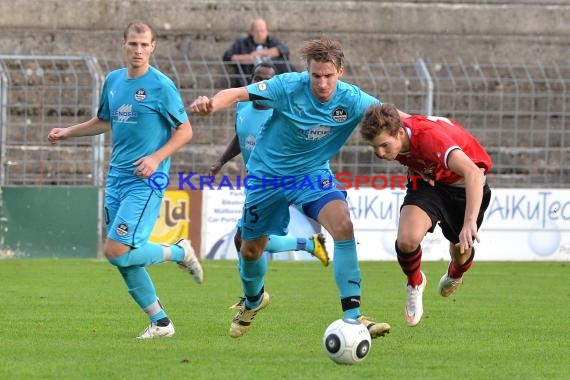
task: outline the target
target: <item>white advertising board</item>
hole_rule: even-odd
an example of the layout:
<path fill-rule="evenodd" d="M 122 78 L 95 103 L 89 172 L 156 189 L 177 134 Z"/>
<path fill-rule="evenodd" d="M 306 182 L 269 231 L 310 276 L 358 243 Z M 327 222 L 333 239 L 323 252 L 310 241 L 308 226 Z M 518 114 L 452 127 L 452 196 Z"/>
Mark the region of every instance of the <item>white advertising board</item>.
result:
<path fill-rule="evenodd" d="M 213 259 L 237 259 L 237 252 L 233 240 L 236 230 L 237 221 L 241 218 L 243 203 L 245 197 L 242 190 L 220 189 L 222 190 L 204 190 L 203 204 L 202 244 L 202 257 Z M 320 230 L 320 226 L 308 218 L 292 205 L 289 209 L 290 215 L 290 222 L 288 228 L 288 235 L 298 237 L 309 237 Z M 288 251 L 271 254 L 271 258 L 281 260 L 316 260 L 306 251 Z"/>
<path fill-rule="evenodd" d="M 492 198 L 479 234 L 481 242 L 476 245 L 477 260 L 490 261 L 532 261 L 536 260 L 563 261 L 570 261 L 570 189 L 492 189 Z M 403 201 L 405 192 L 400 190 L 377 190 L 370 188 L 362 189 L 356 190 L 349 190 L 347 199 L 351 213 L 360 260 L 396 260 L 394 245 L 398 223 L 399 209 Z M 213 258 L 235 259 L 235 248 L 233 248 L 233 236 L 237 221 L 241 215 L 244 196 L 242 191 L 226 190 L 205 191 L 203 211 L 202 253 Z M 429 232 L 422 243 L 423 260 L 449 260 L 448 250 L 449 244 L 437 226 L 433 234 Z M 300 233 L 307 237 L 308 230 L 297 229 L 290 227 L 290 235 Z M 333 243 L 329 235 L 327 246 L 333 257 Z M 301 217 L 297 217 L 295 209 L 291 209 L 293 222 L 298 219 L 304 224 Z M 306 255 L 301 254 L 288 257 L 294 259 L 307 259 Z"/>
<path fill-rule="evenodd" d="M 481 242 L 476 245 L 477 260 L 500 261 L 522 261 L 543 260 L 570 261 L 570 190 L 562 189 L 492 189 L 492 197 L 479 233 Z M 348 191 L 348 201 L 355 230 L 360 260 L 396 260 L 394 246 L 398 224 L 399 209 L 403 201 L 405 191 L 389 190 L 360 189 Z M 423 260 L 449 260 L 448 252 L 449 244 L 437 226 L 434 233 L 428 233 L 422 242 Z"/>

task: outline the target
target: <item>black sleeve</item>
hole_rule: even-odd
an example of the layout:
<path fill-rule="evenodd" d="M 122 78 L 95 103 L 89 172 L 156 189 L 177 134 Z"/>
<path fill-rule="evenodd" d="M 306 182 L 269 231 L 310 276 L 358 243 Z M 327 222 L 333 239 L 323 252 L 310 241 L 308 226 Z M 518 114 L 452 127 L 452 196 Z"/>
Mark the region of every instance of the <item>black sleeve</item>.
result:
<path fill-rule="evenodd" d="M 223 57 L 223 61 L 231 61 L 231 57 L 235 54 L 245 54 L 243 53 L 242 52 L 242 46 L 241 39 L 236 39 L 229 49 L 224 52 Z"/>

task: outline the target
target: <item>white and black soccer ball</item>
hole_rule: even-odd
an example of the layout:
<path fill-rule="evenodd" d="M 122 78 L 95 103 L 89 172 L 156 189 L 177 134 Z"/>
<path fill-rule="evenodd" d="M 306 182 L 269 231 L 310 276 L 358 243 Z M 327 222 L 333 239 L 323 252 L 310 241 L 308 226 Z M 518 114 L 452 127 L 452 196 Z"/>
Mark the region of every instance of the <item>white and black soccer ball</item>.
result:
<path fill-rule="evenodd" d="M 369 352 L 371 347 L 371 337 L 367 328 L 357 320 L 344 318 L 346 319 L 339 319 L 330 324 L 326 330 L 323 337 L 323 343 L 326 354 L 335 362 L 341 364 L 355 364 L 360 362 L 365 359 Z"/>

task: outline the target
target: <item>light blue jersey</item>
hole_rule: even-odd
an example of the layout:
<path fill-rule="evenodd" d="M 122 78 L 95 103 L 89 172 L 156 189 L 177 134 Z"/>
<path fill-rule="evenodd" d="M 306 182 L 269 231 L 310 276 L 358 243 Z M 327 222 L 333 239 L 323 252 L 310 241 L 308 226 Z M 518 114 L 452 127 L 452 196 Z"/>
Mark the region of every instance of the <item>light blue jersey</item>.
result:
<path fill-rule="evenodd" d="M 147 242 L 159 214 L 162 200 L 163 192 L 151 189 L 147 182 L 134 174 L 134 162 L 155 152 L 167 143 L 172 134 L 172 130 L 189 119 L 178 91 L 172 81 L 158 70 L 151 67 L 143 76 L 131 79 L 127 78 L 127 68 L 110 72 L 105 81 L 100 99 L 100 103 L 97 118 L 110 121 L 113 145 L 105 193 L 105 218 L 108 238 L 136 248 Z M 159 163 L 157 170 L 167 174 L 170 166 L 170 157 Z"/>
<path fill-rule="evenodd" d="M 100 99 L 97 117 L 102 120 L 110 121 L 113 142 L 110 169 L 133 172 L 135 168 L 132 164 L 139 159 L 153 153 L 162 147 L 171 137 L 172 129 L 185 122 L 188 118 L 183 102 L 173 82 L 166 76 L 151 66 L 148 71 L 141 77 L 131 79 L 127 78 L 127 69 L 123 68 L 109 73 L 105 81 Z M 168 173 L 171 158 L 167 158 L 158 165 L 157 171 Z"/>
<path fill-rule="evenodd" d="M 266 81 L 254 83 L 246 87 L 251 99 L 262 105 L 272 108 L 274 112 L 257 138 L 256 147 L 251 156 L 247 166 L 249 174 L 259 177 L 270 176 L 304 175 L 319 169 L 329 169 L 328 161 L 337 154 L 358 124 L 369 106 L 380 101 L 356 87 L 341 81 L 337 81 L 337 87 L 332 97 L 325 103 L 320 103 L 310 91 L 310 78 L 307 72 L 280 74 Z"/>
<path fill-rule="evenodd" d="M 244 164 L 247 164 L 252 151 L 256 144 L 256 139 L 258 134 L 267 120 L 269 119 L 273 111 L 272 109 L 259 109 L 255 108 L 253 102 L 239 102 L 236 108 L 236 112 L 235 131 L 238 138 L 240 148 Z"/>

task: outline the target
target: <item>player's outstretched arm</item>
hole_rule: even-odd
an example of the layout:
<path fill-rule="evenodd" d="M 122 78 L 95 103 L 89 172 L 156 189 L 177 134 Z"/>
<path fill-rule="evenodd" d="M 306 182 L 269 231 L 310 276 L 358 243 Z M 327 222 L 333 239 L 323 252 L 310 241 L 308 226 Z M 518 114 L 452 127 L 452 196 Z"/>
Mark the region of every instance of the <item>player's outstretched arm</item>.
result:
<path fill-rule="evenodd" d="M 64 140 L 69 138 L 85 136 L 92 136 L 104 133 L 110 130 L 110 122 L 102 120 L 94 116 L 93 118 L 85 122 L 81 123 L 65 128 L 53 128 L 48 135 L 48 140 L 53 144 L 60 140 Z"/>
<path fill-rule="evenodd" d="M 229 107 L 238 102 L 249 100 L 249 95 L 244 86 L 239 88 L 232 88 L 219 91 L 214 97 L 210 98 L 204 96 L 200 96 L 195 100 L 194 100 L 190 106 L 190 112 L 201 115 L 207 115 Z"/>

